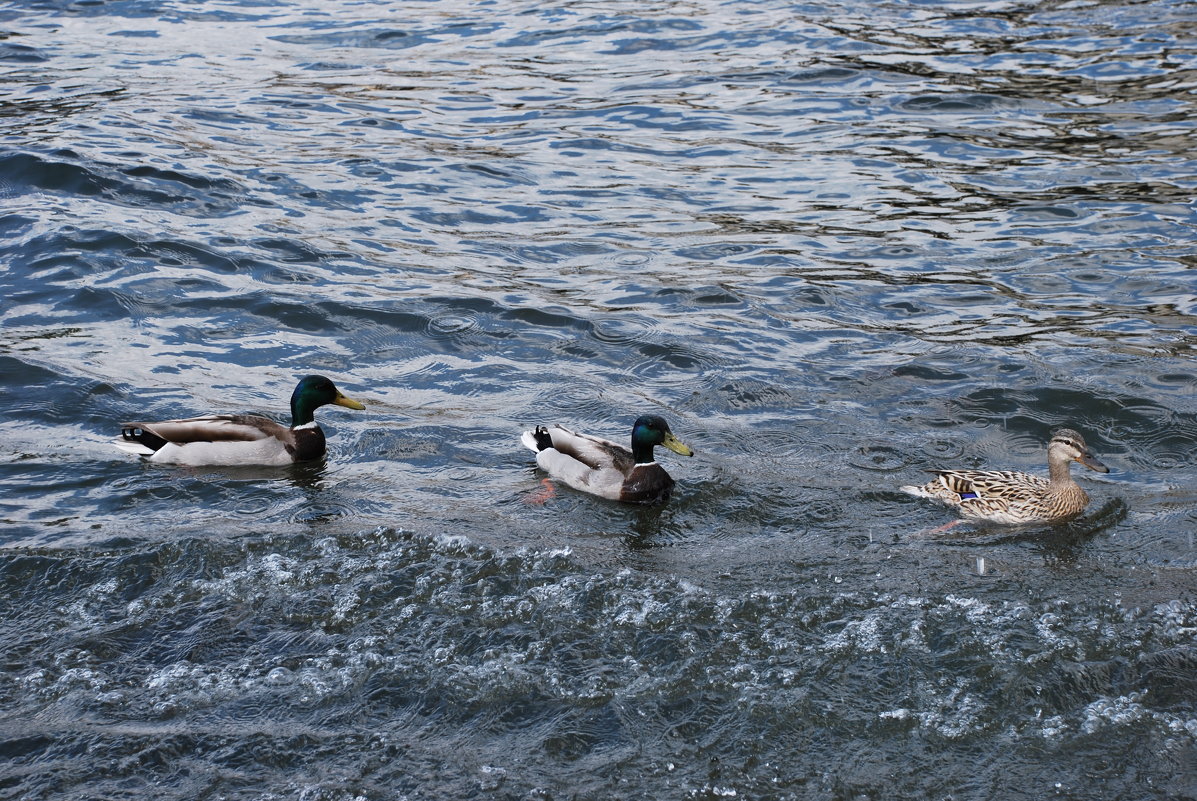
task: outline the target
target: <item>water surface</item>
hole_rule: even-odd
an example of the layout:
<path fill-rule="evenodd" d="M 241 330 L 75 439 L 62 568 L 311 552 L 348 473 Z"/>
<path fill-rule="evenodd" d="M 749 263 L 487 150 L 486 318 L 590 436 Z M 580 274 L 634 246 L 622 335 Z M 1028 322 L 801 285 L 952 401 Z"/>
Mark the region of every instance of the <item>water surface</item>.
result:
<path fill-rule="evenodd" d="M 1 7 L 0 224 L 0 654 L 0 787 L 8 798 L 445 799 L 1189 798 L 1196 795 L 1197 290 L 1194 281 L 1194 8 L 1191 3 L 740 3 L 142 2 L 12 3 Z M 367 410 L 321 409 L 329 459 L 291 469 L 193 469 L 143 464 L 107 446 L 123 420 L 248 410 L 281 416 L 298 376 L 325 373 Z M 1080 430 L 1112 473 L 1076 471 L 1093 501 L 1083 517 L 1062 526 L 1015 530 L 965 526 L 934 534 L 952 515 L 895 491 L 938 465 L 1043 470 L 1046 437 L 1061 424 Z M 560 488 L 546 504 L 530 503 L 543 485 L 518 432 L 553 420 L 617 439 L 644 412 L 663 414 L 698 456 L 661 458 L 679 484 L 668 506 L 630 509 Z"/>

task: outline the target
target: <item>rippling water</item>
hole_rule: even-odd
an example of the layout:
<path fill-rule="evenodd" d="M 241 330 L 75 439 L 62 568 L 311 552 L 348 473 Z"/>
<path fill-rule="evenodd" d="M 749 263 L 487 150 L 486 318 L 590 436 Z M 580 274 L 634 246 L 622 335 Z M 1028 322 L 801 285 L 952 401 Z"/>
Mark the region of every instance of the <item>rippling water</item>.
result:
<path fill-rule="evenodd" d="M 601 3 L 51 1 L 0 5 L 0 264 L 0 621 L 0 796 L 13 798 L 436 799 L 483 798 L 1176 799 L 1197 797 L 1197 367 L 1194 122 L 1197 8 L 1186 2 Z M 219 411 L 283 412 L 297 377 L 325 373 L 368 410 L 322 409 L 329 460 L 288 470 L 147 466 L 108 447 L 120 421 Z M 951 515 L 894 491 L 932 466 L 999 466 L 1042 472 L 1047 432 L 1064 423 L 1082 431 L 1111 474 L 1077 473 L 1094 500 L 1084 517 L 1059 527 L 1012 531 L 964 526 L 933 534 Z M 529 503 L 542 478 L 516 438 L 529 423 L 558 421 L 620 439 L 641 412 L 662 413 L 699 456 L 665 462 L 679 484 L 667 507 L 626 508 L 561 489 L 544 505 Z"/>

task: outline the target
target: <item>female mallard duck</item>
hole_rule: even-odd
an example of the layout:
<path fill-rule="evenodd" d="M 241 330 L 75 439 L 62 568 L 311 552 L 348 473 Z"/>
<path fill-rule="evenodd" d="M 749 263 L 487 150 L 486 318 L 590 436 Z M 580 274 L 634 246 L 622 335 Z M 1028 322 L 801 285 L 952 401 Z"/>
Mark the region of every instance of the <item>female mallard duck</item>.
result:
<path fill-rule="evenodd" d="M 633 503 L 653 504 L 667 500 L 674 484 L 673 479 L 654 459 L 654 446 L 661 445 L 681 455 L 693 456 L 693 451 L 673 435 L 667 422 L 659 416 L 647 415 L 637 419 L 633 425 L 631 449 L 610 441 L 572 431 L 560 425 L 548 427 L 539 426 L 522 434 L 521 442 L 537 454 L 537 464 L 551 476 L 576 489 L 610 499 Z"/>
<path fill-rule="evenodd" d="M 126 452 L 149 457 L 149 461 L 199 466 L 280 465 L 321 458 L 327 449 L 325 435 L 314 419 L 314 410 L 328 403 L 358 410 L 365 408 L 362 404 L 343 395 L 327 377 L 311 375 L 299 381 L 291 397 L 292 424 L 290 428 L 264 417 L 248 415 L 214 415 L 160 422 L 122 423 L 122 437 L 113 440 L 113 445 Z"/>
<path fill-rule="evenodd" d="M 900 489 L 912 495 L 938 500 L 958 509 L 962 516 L 1006 524 L 1049 523 L 1064 520 L 1079 514 L 1088 503 L 1088 496 L 1070 475 L 1070 462 L 1076 461 L 1094 471 L 1108 473 L 1109 469 L 1094 456 L 1079 433 L 1069 429 L 1060 429 L 1053 436 L 1048 447 L 1049 479 L 1020 472 L 1001 471 L 960 470 L 934 471 L 938 477 L 923 486 L 904 486 Z"/>

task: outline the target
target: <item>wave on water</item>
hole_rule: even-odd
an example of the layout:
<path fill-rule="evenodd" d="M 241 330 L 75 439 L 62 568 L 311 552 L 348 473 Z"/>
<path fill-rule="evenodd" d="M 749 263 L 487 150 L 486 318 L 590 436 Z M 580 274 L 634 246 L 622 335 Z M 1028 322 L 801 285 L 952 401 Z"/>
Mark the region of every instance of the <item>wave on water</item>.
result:
<path fill-rule="evenodd" d="M 1092 6 L 928 3 L 578 5 L 147 2 L 115 0 L 6 6 L 0 151 L 0 741 L 7 759 L 0 786 L 15 797 L 316 798 L 1005 798 L 1049 789 L 1062 797 L 1175 799 L 1194 795 L 1194 535 L 1197 530 L 1197 319 L 1193 280 L 1191 6 L 1182 0 Z M 123 421 L 249 411 L 283 420 L 298 376 L 323 373 L 367 408 L 319 410 L 329 456 L 297 467 L 200 469 L 145 463 L 109 446 Z M 1092 501 L 1072 522 L 1017 529 L 956 525 L 949 511 L 897 491 L 939 467 L 1046 471 L 1045 442 L 1062 425 L 1078 429 L 1112 472 L 1073 471 Z M 677 483 L 668 505 L 632 508 L 547 482 L 519 432 L 552 421 L 621 442 L 641 413 L 660 413 L 697 455 L 657 454 Z"/>

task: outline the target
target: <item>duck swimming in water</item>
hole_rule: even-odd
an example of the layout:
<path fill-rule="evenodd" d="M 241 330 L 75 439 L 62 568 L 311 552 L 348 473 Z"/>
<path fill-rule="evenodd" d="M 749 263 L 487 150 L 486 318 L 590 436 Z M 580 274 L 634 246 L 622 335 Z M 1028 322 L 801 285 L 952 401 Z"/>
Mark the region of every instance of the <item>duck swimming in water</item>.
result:
<path fill-rule="evenodd" d="M 693 451 L 676 437 L 665 420 L 657 415 L 645 415 L 637 419 L 633 426 L 630 449 L 614 442 L 589 435 L 575 432 L 558 424 L 523 432 L 521 442 L 536 454 L 537 464 L 552 477 L 578 490 L 614 500 L 631 503 L 651 504 L 667 501 L 675 481 L 655 460 L 654 449 L 657 444 L 684 456 L 693 456 Z"/>
<path fill-rule="evenodd" d="M 1070 463 L 1075 461 L 1097 472 L 1108 473 L 1109 469 L 1095 457 L 1079 433 L 1070 429 L 1059 429 L 1052 437 L 1048 447 L 1049 475 L 1047 479 L 1022 472 L 971 470 L 933 470 L 937 477 L 923 486 L 902 486 L 900 490 L 916 496 L 937 500 L 955 508 L 965 518 L 981 519 L 1003 524 L 1052 523 L 1068 519 L 1082 513 L 1088 502 L 1088 496 L 1071 476 Z"/>
<path fill-rule="evenodd" d="M 326 451 L 326 436 L 314 419 L 314 410 L 330 403 L 359 411 L 365 408 L 362 404 L 343 395 L 328 378 L 311 374 L 299 381 L 291 397 L 291 427 L 286 426 L 264 417 L 249 415 L 213 415 L 158 422 L 138 422 L 122 423 L 122 437 L 113 440 L 113 445 L 124 452 L 148 457 L 148 461 L 198 466 L 282 465 L 322 458 Z"/>

